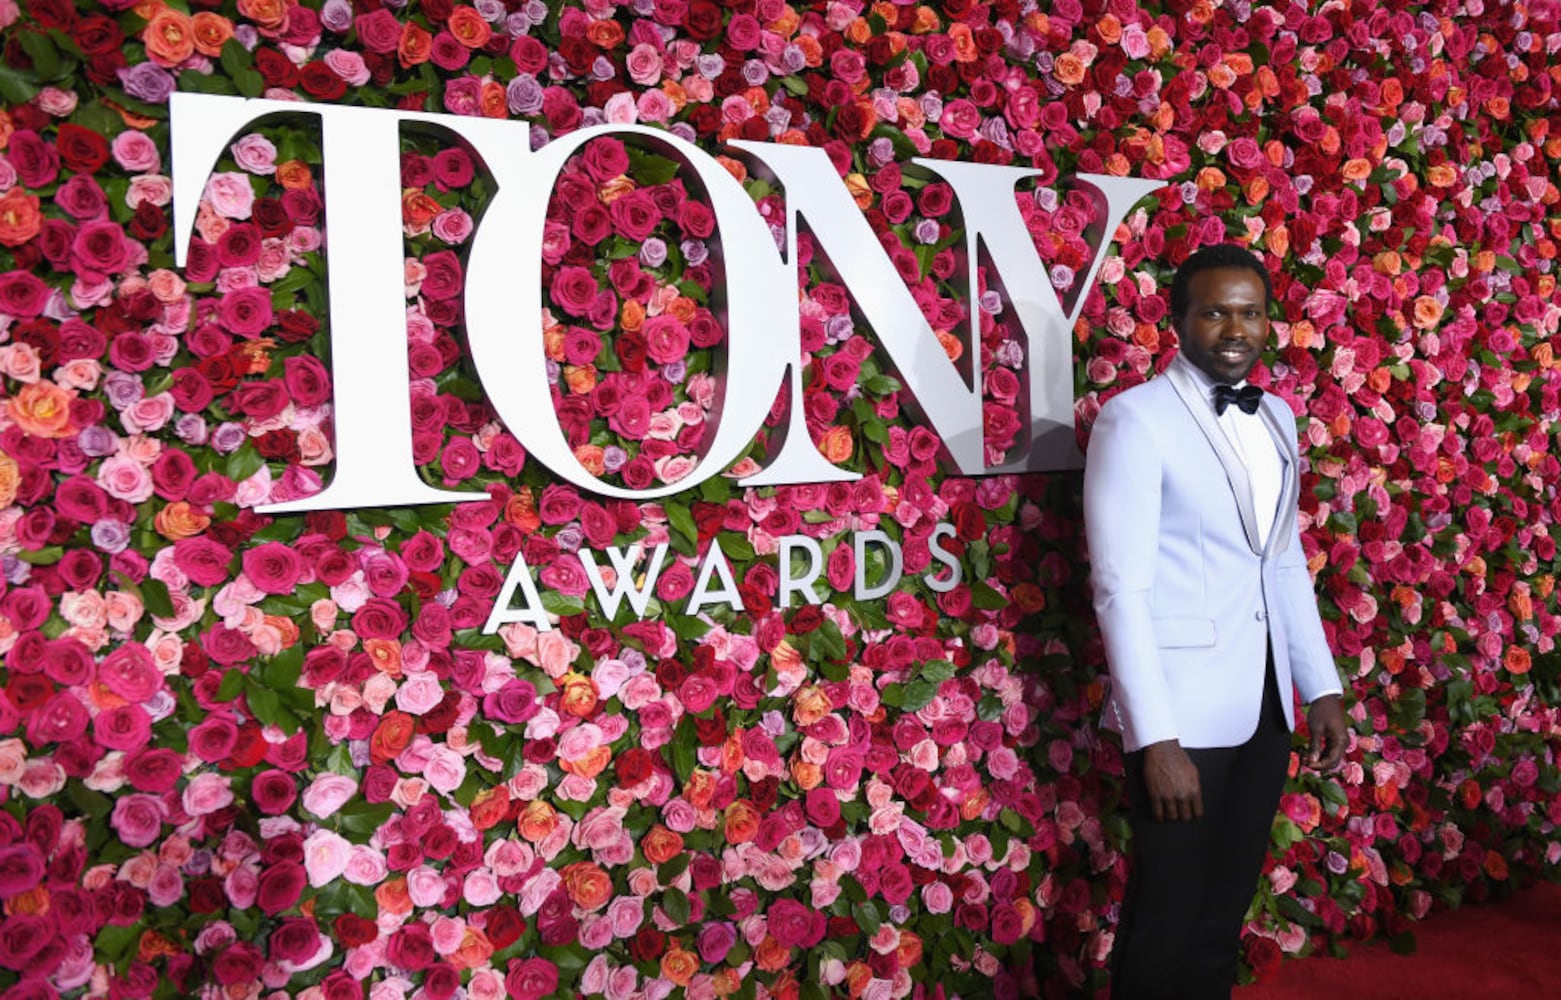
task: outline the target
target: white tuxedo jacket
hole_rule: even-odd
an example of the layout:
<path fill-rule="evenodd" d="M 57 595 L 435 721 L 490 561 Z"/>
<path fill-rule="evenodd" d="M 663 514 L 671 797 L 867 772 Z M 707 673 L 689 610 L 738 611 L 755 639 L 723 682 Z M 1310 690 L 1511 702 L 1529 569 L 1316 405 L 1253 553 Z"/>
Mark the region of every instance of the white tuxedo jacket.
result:
<path fill-rule="evenodd" d="M 1113 687 L 1104 706 L 1104 724 L 1120 732 L 1128 752 L 1171 738 L 1185 747 L 1239 746 L 1255 732 L 1260 715 L 1269 638 L 1286 722 L 1294 728 L 1292 683 L 1306 703 L 1342 688 L 1327 644 L 1298 532 L 1299 460 L 1293 414 L 1277 396 L 1265 395 L 1259 412 L 1281 456 L 1282 479 L 1278 509 L 1265 546 L 1260 546 L 1246 467 L 1230 444 L 1188 362 L 1178 356 L 1162 376 L 1120 394 L 1103 405 L 1089 441 L 1084 486 L 1085 518 L 1095 604 Z"/>

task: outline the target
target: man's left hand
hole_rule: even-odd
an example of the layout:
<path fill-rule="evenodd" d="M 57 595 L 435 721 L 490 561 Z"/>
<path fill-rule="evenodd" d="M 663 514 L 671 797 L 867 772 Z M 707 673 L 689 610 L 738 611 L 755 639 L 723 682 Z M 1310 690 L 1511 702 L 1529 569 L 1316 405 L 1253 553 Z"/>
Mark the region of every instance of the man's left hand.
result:
<path fill-rule="evenodd" d="M 1307 712 L 1308 727 L 1310 732 L 1310 747 L 1306 760 L 1307 766 L 1323 771 L 1330 771 L 1340 763 L 1348 743 L 1348 736 L 1341 695 L 1326 695 L 1310 703 Z"/>

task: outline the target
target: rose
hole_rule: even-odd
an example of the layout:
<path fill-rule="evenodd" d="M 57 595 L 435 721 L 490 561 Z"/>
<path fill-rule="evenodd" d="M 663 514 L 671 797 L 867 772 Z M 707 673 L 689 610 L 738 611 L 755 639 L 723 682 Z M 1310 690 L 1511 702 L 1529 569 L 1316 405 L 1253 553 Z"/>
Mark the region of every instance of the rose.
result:
<path fill-rule="evenodd" d="M 296 904 L 301 896 L 307 875 L 302 865 L 294 861 L 282 861 L 268 867 L 261 872 L 257 886 L 256 904 L 267 916 L 274 916 Z"/>
<path fill-rule="evenodd" d="M 545 958 L 510 959 L 505 980 L 506 993 L 513 1000 L 538 1000 L 555 992 L 558 987 L 558 968 Z"/>
<path fill-rule="evenodd" d="M 536 688 L 529 682 L 521 679 L 512 679 L 504 684 L 499 690 L 488 693 L 483 699 L 483 713 L 485 717 L 509 724 L 520 724 L 532 718 L 538 709 Z"/>
<path fill-rule="evenodd" d="M 139 848 L 148 846 L 158 838 L 167 810 L 161 798 L 146 794 L 130 794 L 117 797 L 110 818 L 110 825 L 126 846 Z M 0 895 L 4 895 L 5 880 L 4 873 L 4 854 L 0 852 Z"/>
<path fill-rule="evenodd" d="M 285 772 L 272 768 L 257 774 L 251 783 L 250 796 L 260 813 L 273 816 L 282 814 L 290 807 L 297 797 L 297 789 L 294 779 Z"/>
<path fill-rule="evenodd" d="M 172 549 L 174 565 L 192 582 L 201 586 L 217 586 L 228 579 L 233 553 L 225 546 L 206 536 L 176 540 Z"/>
<path fill-rule="evenodd" d="M 269 594 L 284 594 L 292 592 L 301 578 L 304 566 L 296 551 L 291 547 L 279 542 L 268 542 L 244 552 L 241 560 L 245 576 L 260 590 Z"/>
<path fill-rule="evenodd" d="M 346 804 L 357 791 L 359 785 L 352 777 L 326 772 L 316 777 L 305 791 L 302 798 L 302 804 L 311 814 L 323 819 L 333 815 Z"/>
<path fill-rule="evenodd" d="M 271 293 L 266 289 L 259 287 L 235 289 L 223 296 L 218 309 L 218 320 L 225 329 L 236 335 L 248 338 L 256 337 L 272 325 L 274 318 Z"/>

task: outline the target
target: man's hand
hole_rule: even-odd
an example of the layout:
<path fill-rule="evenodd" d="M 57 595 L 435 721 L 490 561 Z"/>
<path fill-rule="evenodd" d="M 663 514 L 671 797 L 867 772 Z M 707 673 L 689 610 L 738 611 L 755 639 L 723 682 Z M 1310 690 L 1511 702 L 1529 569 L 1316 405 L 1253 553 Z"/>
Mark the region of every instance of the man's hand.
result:
<path fill-rule="evenodd" d="M 1203 810 L 1199 772 L 1178 741 L 1173 739 L 1151 744 L 1144 749 L 1144 778 L 1154 821 L 1189 821 L 1202 818 Z"/>
<path fill-rule="evenodd" d="M 1336 768 L 1342 759 L 1348 743 L 1348 737 L 1342 698 L 1338 695 L 1326 695 L 1310 703 L 1307 712 L 1308 727 L 1310 732 L 1310 746 L 1306 760 L 1307 766 L 1326 772 Z"/>

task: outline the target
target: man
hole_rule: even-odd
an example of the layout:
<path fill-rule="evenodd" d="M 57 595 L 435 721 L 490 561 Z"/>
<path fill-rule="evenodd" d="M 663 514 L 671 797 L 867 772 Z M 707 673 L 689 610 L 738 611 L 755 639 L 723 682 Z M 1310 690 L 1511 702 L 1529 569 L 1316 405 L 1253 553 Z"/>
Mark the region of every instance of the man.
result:
<path fill-rule="evenodd" d="M 1182 350 L 1162 376 L 1120 394 L 1103 405 L 1089 444 L 1083 493 L 1094 597 L 1113 687 L 1104 709 L 1105 724 L 1123 735 L 1133 840 L 1132 868 L 1115 940 L 1113 986 L 1115 999 L 1230 997 L 1240 932 L 1267 851 L 1271 825 L 1287 772 L 1293 721 L 1292 683 L 1309 706 L 1310 766 L 1336 767 L 1347 745 L 1340 681 L 1325 639 L 1298 531 L 1299 461 L 1293 414 L 1280 399 L 1244 382 L 1267 344 L 1270 277 L 1259 260 L 1241 247 L 1222 245 L 1199 250 L 1176 272 L 1169 307 Z"/>

